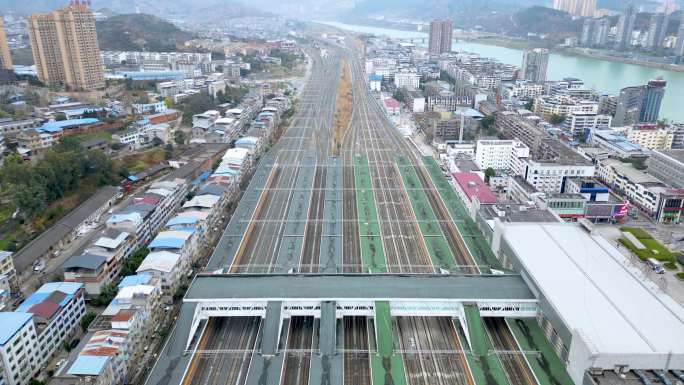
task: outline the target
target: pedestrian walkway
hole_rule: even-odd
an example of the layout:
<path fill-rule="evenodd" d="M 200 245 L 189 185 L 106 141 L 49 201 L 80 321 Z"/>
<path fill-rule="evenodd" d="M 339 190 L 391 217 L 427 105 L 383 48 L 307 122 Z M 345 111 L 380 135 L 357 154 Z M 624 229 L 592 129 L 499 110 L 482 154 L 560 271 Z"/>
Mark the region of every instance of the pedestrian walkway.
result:
<path fill-rule="evenodd" d="M 359 236 L 362 260 L 364 271 L 368 271 L 372 273 L 382 273 L 387 271 L 386 261 L 383 249 L 382 239 L 380 235 L 380 230 L 377 211 L 374 194 L 371 181 L 369 163 L 367 157 L 363 156 L 356 156 L 354 160 L 354 172 L 356 192 L 357 209 L 359 225 Z"/>
<path fill-rule="evenodd" d="M 472 354 L 465 354 L 477 385 L 509 385 L 507 378 L 500 361 L 495 354 L 490 354 L 493 348 L 486 334 L 477 305 L 465 305 L 464 310 L 466 318 L 467 332 L 469 336 L 470 340 Z"/>
<path fill-rule="evenodd" d="M 508 326 L 511 330 L 521 350 L 539 352 L 539 355 L 528 355 L 527 360 L 536 377 L 541 384 L 550 385 L 573 385 L 573 382 L 566 370 L 564 364 L 556 354 L 553 348 L 535 319 L 506 319 Z"/>
<path fill-rule="evenodd" d="M 389 302 L 385 301 L 380 301 L 375 303 L 375 322 L 377 353 L 371 355 L 371 361 L 372 381 L 374 385 L 406 385 L 406 378 L 402 359 L 401 355 L 394 352 L 394 344 L 392 318 L 391 318 Z"/>

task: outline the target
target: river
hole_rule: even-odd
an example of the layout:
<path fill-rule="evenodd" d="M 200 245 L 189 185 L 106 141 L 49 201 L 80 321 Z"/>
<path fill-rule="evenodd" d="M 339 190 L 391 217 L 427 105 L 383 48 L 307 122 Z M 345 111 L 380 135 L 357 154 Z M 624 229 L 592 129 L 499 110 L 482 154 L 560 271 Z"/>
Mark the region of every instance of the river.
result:
<path fill-rule="evenodd" d="M 599 91 L 615 94 L 623 87 L 644 84 L 649 80 L 661 75 L 668 83 L 666 93 L 662 103 L 660 117 L 676 122 L 684 122 L 684 73 L 617 62 L 589 58 L 570 56 L 552 53 L 549 60 L 547 79 L 557 80 L 567 77 L 574 77 L 582 79 L 586 85 Z M 455 51 L 465 51 L 477 53 L 483 56 L 496 58 L 502 62 L 522 66 L 522 50 L 462 41 L 455 41 L 453 45 Z M 345 24 L 334 22 L 326 22 L 325 24 L 342 29 L 358 32 L 386 36 L 394 38 L 427 38 L 427 33 L 415 31 L 407 31 Z"/>

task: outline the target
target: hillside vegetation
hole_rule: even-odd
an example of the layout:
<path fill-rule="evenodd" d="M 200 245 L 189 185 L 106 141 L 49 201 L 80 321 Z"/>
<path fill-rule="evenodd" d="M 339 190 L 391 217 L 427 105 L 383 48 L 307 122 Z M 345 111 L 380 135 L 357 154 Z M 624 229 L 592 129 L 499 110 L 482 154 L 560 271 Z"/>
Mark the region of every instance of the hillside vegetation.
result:
<path fill-rule="evenodd" d="M 185 41 L 193 39 L 195 35 L 181 30 L 172 24 L 155 16 L 144 14 L 125 14 L 111 17 L 103 21 L 97 22 L 97 32 L 100 49 L 112 51 L 154 51 L 158 52 L 169 51 L 174 51 L 178 45 L 182 45 Z"/>

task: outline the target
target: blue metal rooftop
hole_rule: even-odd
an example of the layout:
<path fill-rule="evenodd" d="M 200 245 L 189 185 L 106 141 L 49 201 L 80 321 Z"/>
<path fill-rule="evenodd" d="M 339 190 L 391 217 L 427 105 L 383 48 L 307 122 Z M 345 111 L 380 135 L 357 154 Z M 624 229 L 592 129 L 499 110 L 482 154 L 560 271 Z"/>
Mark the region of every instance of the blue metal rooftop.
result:
<path fill-rule="evenodd" d="M 94 124 L 99 122 L 99 120 L 94 118 L 86 118 L 82 119 L 75 119 L 59 121 L 54 121 L 48 122 L 44 124 L 40 127 L 35 130 L 41 132 L 45 132 L 50 133 L 59 132 L 66 128 L 79 126 L 84 125 Z"/>
<path fill-rule="evenodd" d="M 92 376 L 99 375 L 103 370 L 107 364 L 110 356 L 88 356 L 82 355 L 77 358 L 67 372 L 67 374 L 74 375 L 87 375 Z"/>
<path fill-rule="evenodd" d="M 3 345 L 9 341 L 25 324 L 31 320 L 33 316 L 31 313 L 17 312 L 0 312 L 0 324 L 3 326 L 0 329 L 0 345 Z"/>

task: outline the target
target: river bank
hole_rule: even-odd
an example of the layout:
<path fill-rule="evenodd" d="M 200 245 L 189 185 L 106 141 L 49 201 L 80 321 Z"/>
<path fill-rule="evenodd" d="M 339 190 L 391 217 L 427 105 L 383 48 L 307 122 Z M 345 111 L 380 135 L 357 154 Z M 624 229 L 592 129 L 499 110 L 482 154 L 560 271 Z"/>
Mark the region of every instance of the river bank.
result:
<path fill-rule="evenodd" d="M 547 80 L 557 80 L 569 77 L 581 78 L 586 86 L 603 93 L 616 95 L 623 87 L 645 84 L 650 80 L 662 76 L 667 82 L 666 94 L 662 102 L 660 117 L 675 122 L 684 122 L 684 111 L 677 93 L 684 88 L 684 71 L 676 71 L 671 68 L 652 67 L 621 62 L 616 60 L 605 60 L 598 58 L 554 52 L 550 56 L 547 74 Z M 523 49 L 530 46 L 524 46 L 520 41 L 513 44 L 499 40 L 497 45 L 491 36 L 485 40 L 473 41 L 462 40 L 464 36 L 456 34 L 460 40 L 454 41 L 453 50 L 477 53 L 485 57 L 492 57 L 504 63 L 522 66 Z M 339 29 L 356 32 L 399 39 L 414 39 L 416 44 L 427 45 L 427 36 L 426 32 L 396 30 L 383 28 L 324 22 L 322 23 Z"/>
<path fill-rule="evenodd" d="M 595 50 L 587 50 L 580 48 L 564 48 L 550 47 L 535 41 L 499 36 L 485 35 L 457 34 L 458 39 L 474 43 L 490 45 L 521 50 L 535 48 L 547 48 L 553 53 L 567 56 L 578 57 L 615 62 L 652 68 L 678 72 L 684 72 L 684 65 L 675 65 L 659 63 L 604 54 Z"/>

